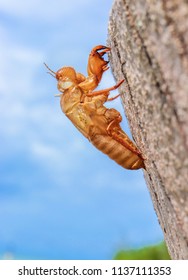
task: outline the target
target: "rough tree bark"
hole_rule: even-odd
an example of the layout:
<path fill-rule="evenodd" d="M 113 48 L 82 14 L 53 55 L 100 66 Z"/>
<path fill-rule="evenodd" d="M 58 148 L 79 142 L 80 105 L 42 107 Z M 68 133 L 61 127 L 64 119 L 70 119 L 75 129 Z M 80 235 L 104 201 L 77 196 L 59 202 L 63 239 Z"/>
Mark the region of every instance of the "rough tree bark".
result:
<path fill-rule="evenodd" d="M 118 81 L 124 78 L 127 84 L 121 87 L 122 100 L 134 139 L 146 159 L 146 167 L 145 176 L 153 202 L 172 259 L 188 259 L 188 2 L 184 0 L 115 0 L 112 9 L 109 22 L 109 33 L 108 44 L 111 48 L 110 62 L 114 76 Z"/>

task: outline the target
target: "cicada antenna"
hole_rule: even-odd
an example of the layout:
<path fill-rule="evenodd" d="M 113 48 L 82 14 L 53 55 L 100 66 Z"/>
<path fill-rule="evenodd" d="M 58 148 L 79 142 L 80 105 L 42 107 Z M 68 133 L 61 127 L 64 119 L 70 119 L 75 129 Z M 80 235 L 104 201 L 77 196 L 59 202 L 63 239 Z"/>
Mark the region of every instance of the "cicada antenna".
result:
<path fill-rule="evenodd" d="M 56 78 L 56 72 L 55 72 L 49 68 L 49 66 L 45 63 L 44 62 L 45 67 L 50 71 L 46 73 L 48 73 L 49 74 L 55 78 Z"/>

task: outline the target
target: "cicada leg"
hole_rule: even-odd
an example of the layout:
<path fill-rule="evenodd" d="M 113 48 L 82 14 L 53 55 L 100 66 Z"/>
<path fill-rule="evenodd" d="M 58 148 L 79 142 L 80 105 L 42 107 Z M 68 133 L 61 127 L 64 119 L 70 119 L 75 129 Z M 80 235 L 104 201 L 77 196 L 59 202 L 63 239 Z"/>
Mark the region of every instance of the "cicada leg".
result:
<path fill-rule="evenodd" d="M 120 96 L 120 94 L 117 95 L 111 98 L 108 98 L 107 101 L 113 101 L 114 100 Z"/>
<path fill-rule="evenodd" d="M 114 114 L 114 119 L 110 122 L 107 128 L 107 132 L 112 138 L 120 143 L 126 148 L 141 157 L 141 153 L 134 144 L 122 130 L 120 126 L 120 122 L 122 121 L 122 118 L 119 112 L 114 109 L 109 109 L 107 113 L 111 113 L 113 117 Z"/>
<path fill-rule="evenodd" d="M 121 80 L 120 82 L 113 86 L 109 88 L 102 90 L 89 92 L 86 96 L 91 97 L 100 95 L 104 94 L 109 95 L 109 92 L 118 88 L 124 81 L 125 80 Z M 117 96 L 113 97 L 112 101 L 113 100 L 119 96 L 118 94 Z M 110 99 L 107 100 L 110 101 L 111 101 L 111 97 Z"/>

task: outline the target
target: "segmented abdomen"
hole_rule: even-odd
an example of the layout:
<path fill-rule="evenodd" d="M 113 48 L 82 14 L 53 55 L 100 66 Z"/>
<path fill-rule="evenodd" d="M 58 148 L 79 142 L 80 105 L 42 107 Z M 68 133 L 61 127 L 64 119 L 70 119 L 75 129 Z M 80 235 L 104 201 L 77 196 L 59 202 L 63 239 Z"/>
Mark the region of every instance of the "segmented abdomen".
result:
<path fill-rule="evenodd" d="M 121 144 L 109 136 L 107 135 L 95 135 L 91 141 L 94 146 L 101 151 L 107 155 L 113 160 L 117 162 L 118 164 L 127 169 L 135 169 L 144 168 L 144 164 L 143 160 L 140 156 L 126 148 Z"/>

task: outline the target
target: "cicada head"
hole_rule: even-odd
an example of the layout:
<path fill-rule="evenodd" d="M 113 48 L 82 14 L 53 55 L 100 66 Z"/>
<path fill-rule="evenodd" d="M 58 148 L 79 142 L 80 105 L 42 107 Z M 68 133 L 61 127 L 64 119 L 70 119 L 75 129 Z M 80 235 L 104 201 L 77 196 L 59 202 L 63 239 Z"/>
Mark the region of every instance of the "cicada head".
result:
<path fill-rule="evenodd" d="M 63 91 L 73 86 L 78 82 L 76 77 L 76 73 L 74 69 L 75 68 L 69 67 L 64 67 L 60 69 L 56 72 L 56 79 L 58 80 L 58 84 L 57 86 L 60 92 L 65 92 Z"/>
<path fill-rule="evenodd" d="M 49 71 L 47 72 L 50 74 L 55 78 L 57 79 L 58 83 L 57 88 L 62 92 L 67 89 L 73 86 L 77 83 L 78 83 L 76 76 L 76 72 L 75 72 L 74 68 L 70 67 L 63 67 L 56 72 L 55 73 L 52 69 L 51 70 L 45 62 L 44 64 Z"/>

